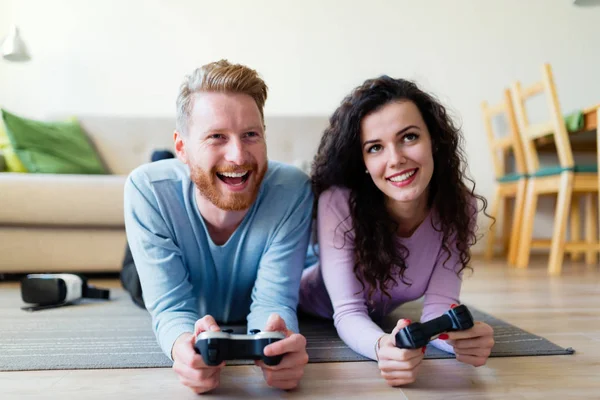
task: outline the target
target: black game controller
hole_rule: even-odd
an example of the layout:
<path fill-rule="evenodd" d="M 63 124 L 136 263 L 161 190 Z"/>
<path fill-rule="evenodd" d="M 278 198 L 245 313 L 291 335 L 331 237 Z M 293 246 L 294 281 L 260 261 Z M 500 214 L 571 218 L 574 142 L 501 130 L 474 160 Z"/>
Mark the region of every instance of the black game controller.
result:
<path fill-rule="evenodd" d="M 227 360 L 261 360 L 267 365 L 273 366 L 279 364 L 283 356 L 281 355 L 270 357 L 265 356 L 263 351 L 266 346 L 285 338 L 284 334 L 280 332 L 264 332 L 252 330 L 249 335 L 243 334 L 234 334 L 227 331 L 215 332 L 202 332 L 196 337 L 195 348 L 196 352 L 203 356 L 204 363 L 208 366 L 216 366 Z"/>
<path fill-rule="evenodd" d="M 474 323 L 472 315 L 465 305 L 460 305 L 449 310 L 439 317 L 424 323 L 415 322 L 400 330 L 395 336 L 396 348 L 413 349 L 421 348 L 427 345 L 431 338 L 444 332 L 465 330 L 473 327 Z"/>

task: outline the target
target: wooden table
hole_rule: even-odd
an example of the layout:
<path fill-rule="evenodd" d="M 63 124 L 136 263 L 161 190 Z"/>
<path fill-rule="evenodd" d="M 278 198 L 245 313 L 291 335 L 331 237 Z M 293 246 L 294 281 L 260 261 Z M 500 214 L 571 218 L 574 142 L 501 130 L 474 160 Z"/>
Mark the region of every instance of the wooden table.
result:
<path fill-rule="evenodd" d="M 569 133 L 571 140 L 571 145 L 573 152 L 584 153 L 592 153 L 596 152 L 598 134 L 596 132 L 599 124 L 598 121 L 598 110 L 600 107 L 600 103 L 583 110 L 583 115 L 584 123 L 582 129 Z M 554 145 L 553 136 L 543 137 L 536 140 L 536 146 L 539 152 L 544 153 L 553 152 L 555 154 L 556 150 Z"/>
<path fill-rule="evenodd" d="M 584 126 L 583 130 L 590 131 L 597 130 L 599 124 L 598 119 L 598 111 L 600 108 L 600 103 L 584 110 Z"/>

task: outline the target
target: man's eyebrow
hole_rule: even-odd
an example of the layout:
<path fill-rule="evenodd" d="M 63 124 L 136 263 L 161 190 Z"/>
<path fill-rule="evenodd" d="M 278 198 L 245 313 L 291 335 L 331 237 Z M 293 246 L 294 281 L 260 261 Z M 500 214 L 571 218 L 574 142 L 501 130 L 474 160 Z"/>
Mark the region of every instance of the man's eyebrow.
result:
<path fill-rule="evenodd" d="M 264 128 L 260 126 L 256 125 L 252 125 L 248 127 L 244 129 L 243 128 L 243 132 L 256 131 L 260 131 L 264 130 Z"/>
<path fill-rule="evenodd" d="M 216 126 L 212 127 L 208 127 L 208 128 L 204 130 L 204 134 L 216 133 L 220 133 L 228 131 L 228 129 L 223 128 Z M 264 128 L 258 125 L 251 125 L 242 129 L 241 132 L 259 131 L 263 131 L 265 129 Z"/>

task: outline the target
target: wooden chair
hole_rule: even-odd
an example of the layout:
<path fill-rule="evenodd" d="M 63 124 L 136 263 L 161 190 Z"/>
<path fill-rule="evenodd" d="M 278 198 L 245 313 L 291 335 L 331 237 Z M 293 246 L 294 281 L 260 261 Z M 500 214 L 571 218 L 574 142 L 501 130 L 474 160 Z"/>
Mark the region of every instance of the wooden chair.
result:
<path fill-rule="evenodd" d="M 526 170 L 525 161 L 510 91 L 505 89 L 502 102 L 490 107 L 485 100 L 481 106 L 485 129 L 488 137 L 488 141 L 495 173 L 496 183 L 495 191 L 490 210 L 490 215 L 496 219 L 490 227 L 487 238 L 485 258 L 489 260 L 493 258 L 496 242 L 497 222 L 502 220 L 502 243 L 503 255 L 508 253 L 507 260 L 510 265 L 515 265 L 518 252 L 519 238 L 518 234 L 521 224 L 527 178 L 525 174 Z M 493 128 L 493 119 L 504 114 L 509 131 L 497 134 Z M 507 165 L 507 159 L 511 154 L 514 158 L 514 170 L 510 171 Z M 511 202 L 514 198 L 514 203 L 511 210 Z"/>
<path fill-rule="evenodd" d="M 551 275 L 561 274 L 565 252 L 574 253 L 585 252 L 587 263 L 595 263 L 600 246 L 597 239 L 597 210 L 591 196 L 599 192 L 598 165 L 575 165 L 574 158 L 566 127 L 561 111 L 550 64 L 543 64 L 541 81 L 523 89 L 518 81 L 513 86 L 514 102 L 518 117 L 519 130 L 524 151 L 528 178 L 519 249 L 516 263 L 518 267 L 528 267 L 531 248 L 550 248 L 548 271 Z M 553 194 L 557 197 L 552 236 L 551 240 L 538 240 L 534 241 L 532 237 L 539 195 Z M 530 124 L 525 108 L 526 99 L 539 94 L 545 94 L 551 119 L 543 123 Z M 579 223 L 575 221 L 580 218 L 578 206 L 574 206 L 571 210 L 572 224 L 571 241 L 567 242 L 566 236 L 569 213 L 573 197 L 586 193 L 586 241 L 581 241 L 579 235 Z M 540 167 L 539 156 L 536 147 L 536 139 L 550 136 L 555 144 L 559 165 Z"/>

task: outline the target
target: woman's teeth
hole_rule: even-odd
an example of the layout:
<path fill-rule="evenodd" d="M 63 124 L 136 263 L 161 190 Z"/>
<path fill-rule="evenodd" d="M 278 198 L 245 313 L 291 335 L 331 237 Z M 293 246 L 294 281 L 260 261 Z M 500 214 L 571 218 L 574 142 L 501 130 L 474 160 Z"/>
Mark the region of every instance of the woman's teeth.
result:
<path fill-rule="evenodd" d="M 398 175 L 388 179 L 391 181 L 394 182 L 401 182 L 413 176 L 416 172 L 416 170 L 412 170 L 412 171 L 399 175 Z"/>

